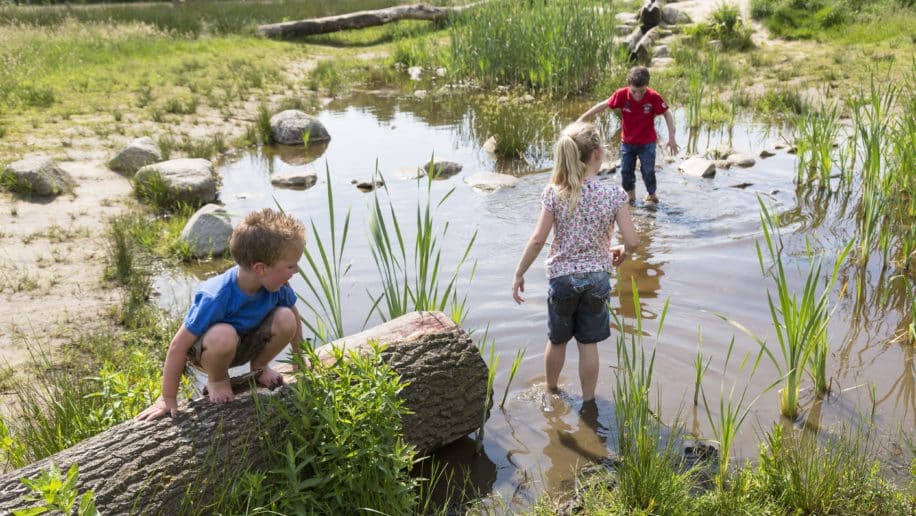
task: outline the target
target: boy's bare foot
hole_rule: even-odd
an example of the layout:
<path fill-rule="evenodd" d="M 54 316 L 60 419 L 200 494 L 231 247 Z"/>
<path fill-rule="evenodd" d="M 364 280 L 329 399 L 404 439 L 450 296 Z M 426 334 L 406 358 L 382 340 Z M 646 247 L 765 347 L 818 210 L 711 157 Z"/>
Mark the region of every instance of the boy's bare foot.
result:
<path fill-rule="evenodd" d="M 226 379 L 227 380 L 213 381 L 208 381 L 207 386 L 209 400 L 215 404 L 220 404 L 234 401 L 234 394 L 232 390 L 230 380 Z"/>
<path fill-rule="evenodd" d="M 258 384 L 271 389 L 283 384 L 283 378 L 282 374 L 267 366 L 263 366 L 260 373 L 257 377 Z"/>
<path fill-rule="evenodd" d="M 645 199 L 646 204 L 655 204 L 659 203 L 659 199 L 658 198 L 655 194 L 648 194 Z"/>

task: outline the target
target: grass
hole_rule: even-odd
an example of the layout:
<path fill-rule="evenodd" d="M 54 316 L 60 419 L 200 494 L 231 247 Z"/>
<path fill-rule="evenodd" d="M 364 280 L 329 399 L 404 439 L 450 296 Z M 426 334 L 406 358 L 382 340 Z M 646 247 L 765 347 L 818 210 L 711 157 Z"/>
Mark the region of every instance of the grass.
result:
<path fill-rule="evenodd" d="M 411 259 L 408 258 L 408 245 L 405 236 L 407 228 L 402 225 L 396 212 L 394 204 L 389 198 L 387 209 L 383 209 L 378 188 L 374 192 L 369 221 L 372 254 L 381 280 L 382 292 L 377 294 L 370 293 L 375 311 L 386 321 L 415 310 L 430 310 L 445 311 L 450 301 L 457 299 L 457 281 L 462 267 L 467 260 L 477 236 L 476 231 L 465 246 L 452 274 L 444 284 L 441 279 L 443 249 L 440 243 L 446 241 L 449 224 L 439 225 L 434 218 L 434 207 L 439 207 L 448 199 L 454 189 L 448 191 L 434 203 L 432 196 L 433 174 L 431 158 L 430 169 L 424 178 L 417 178 L 417 205 Z M 451 313 L 459 315 L 467 313 L 463 310 Z M 387 181 L 383 191 L 388 194 Z"/>
<path fill-rule="evenodd" d="M 350 221 L 350 212 L 348 208 L 340 233 L 337 229 L 333 190 L 329 167 L 326 168 L 328 237 L 324 239 L 319 232 L 314 220 L 310 222 L 312 230 L 312 239 L 315 243 L 317 253 L 306 247 L 304 254 L 311 274 L 307 274 L 300 268 L 299 273 L 313 297 L 314 302 L 299 294 L 300 299 L 315 317 L 315 323 L 303 318 L 304 323 L 317 339 L 325 343 L 344 337 L 343 298 L 341 291 L 341 282 L 351 265 L 344 266 L 342 262 L 348 236 Z"/>
<path fill-rule="evenodd" d="M 784 262 L 784 246 L 777 221 L 760 198 L 761 220 L 769 263 L 765 262 L 763 252 L 758 242 L 757 247 L 758 260 L 763 273 L 771 278 L 775 284 L 777 296 L 767 293 L 771 317 L 778 341 L 778 357 L 765 342 L 734 321 L 729 321 L 753 337 L 761 346 L 762 351 L 770 358 L 784 383 L 780 396 L 780 414 L 794 420 L 798 415 L 798 397 L 804 372 L 810 370 L 814 382 L 816 395 L 823 396 L 827 391 L 827 367 L 828 341 L 826 331 L 830 316 L 827 306 L 829 298 L 841 267 L 852 247 L 850 243 L 837 253 L 832 272 L 818 294 L 823 259 L 816 257 L 810 247 L 806 245 L 806 258 L 810 264 L 800 299 L 791 289 Z"/>
<path fill-rule="evenodd" d="M 456 21 L 451 31 L 451 64 L 456 76 L 475 80 L 488 89 L 498 85 L 519 85 L 534 91 L 542 91 L 554 97 L 564 97 L 590 91 L 613 65 L 617 52 L 609 35 L 614 33 L 615 20 L 606 3 L 569 0 L 531 3 L 495 0 L 472 10 Z M 605 9 L 601 15 L 591 8 L 600 5 Z"/>
<path fill-rule="evenodd" d="M 904 42 L 912 44 L 912 31 L 908 29 L 916 18 L 911 0 L 752 0 L 751 13 L 754 18 L 763 21 L 765 27 L 777 36 L 788 39 L 814 39 L 819 41 L 838 39 L 844 41 L 873 43 L 884 41 Z"/>

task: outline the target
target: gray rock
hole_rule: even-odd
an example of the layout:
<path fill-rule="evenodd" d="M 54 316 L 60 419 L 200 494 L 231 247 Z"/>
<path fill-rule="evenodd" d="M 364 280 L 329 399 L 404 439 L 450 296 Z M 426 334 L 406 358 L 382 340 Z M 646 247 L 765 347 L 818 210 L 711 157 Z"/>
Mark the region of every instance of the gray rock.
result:
<path fill-rule="evenodd" d="M 775 151 L 767 149 L 763 149 L 759 152 L 758 156 L 761 158 L 767 158 L 775 155 Z"/>
<path fill-rule="evenodd" d="M 522 102 L 526 103 L 530 103 L 535 101 L 535 97 L 529 94 L 526 94 L 521 98 Z"/>
<path fill-rule="evenodd" d="M 271 184 L 275 186 L 283 188 L 302 189 L 306 189 L 315 185 L 317 181 L 317 174 L 312 171 L 299 171 L 297 172 L 290 172 L 277 174 L 271 176 Z"/>
<path fill-rule="evenodd" d="M 129 174 L 133 174 L 142 167 L 148 165 L 162 161 L 162 154 L 159 146 L 151 137 L 141 137 L 132 141 L 123 149 L 109 161 L 108 166 L 112 170 Z"/>
<path fill-rule="evenodd" d="M 291 145 L 300 145 L 304 143 L 302 135 L 307 133 L 309 143 L 330 141 L 331 137 L 322 123 L 318 120 L 299 110 L 286 110 L 274 115 L 270 120 L 271 136 L 275 143 Z"/>
<path fill-rule="evenodd" d="M 55 196 L 73 191 L 76 183 L 70 174 L 63 170 L 52 158 L 43 156 L 27 158 L 8 164 L 0 175 L 0 185 L 5 185 L 11 190 L 18 193 L 43 197 Z"/>
<path fill-rule="evenodd" d="M 726 159 L 727 157 L 735 152 L 731 147 L 722 145 L 724 146 L 720 146 L 709 148 L 706 153 L 708 158 L 715 159 Z"/>
<path fill-rule="evenodd" d="M 744 168 L 751 167 L 755 165 L 755 159 L 751 156 L 747 154 L 741 153 L 731 153 L 726 159 L 726 160 L 730 166 L 738 166 Z"/>
<path fill-rule="evenodd" d="M 624 12 L 615 14 L 615 18 L 618 23 L 624 24 L 628 24 L 632 25 L 636 23 L 637 19 L 637 14 L 629 12 Z"/>
<path fill-rule="evenodd" d="M 436 68 L 435 72 L 438 77 L 442 78 L 446 77 L 447 73 L 447 69 L 444 67 L 439 67 L 437 68 Z"/>
<path fill-rule="evenodd" d="M 701 157 L 693 157 L 686 160 L 679 165 L 679 170 L 689 176 L 696 177 L 710 178 L 715 176 L 716 170 L 716 166 L 714 162 Z"/>
<path fill-rule="evenodd" d="M 418 66 L 412 66 L 407 69 L 410 79 L 414 81 L 419 81 L 421 77 L 422 73 L 422 68 Z"/>
<path fill-rule="evenodd" d="M 684 12 L 676 8 L 668 6 L 664 6 L 662 9 L 662 22 L 669 25 L 682 24 L 688 24 L 692 23 L 691 17 Z"/>
<path fill-rule="evenodd" d="M 664 45 L 659 45 L 652 50 L 653 57 L 670 57 L 670 52 L 668 46 Z"/>
<path fill-rule="evenodd" d="M 674 64 L 674 59 L 669 57 L 660 57 L 652 59 L 651 65 L 652 69 L 656 70 L 660 70 L 668 67 Z"/>
<path fill-rule="evenodd" d="M 516 177 L 504 174 L 489 172 L 478 172 L 465 179 L 465 182 L 473 188 L 485 191 L 494 191 L 503 188 L 516 186 L 520 180 Z"/>
<path fill-rule="evenodd" d="M 223 255 L 228 248 L 230 238 L 233 229 L 229 215 L 222 206 L 214 204 L 207 204 L 201 208 L 190 218 L 180 234 L 180 238 L 189 244 L 191 253 L 198 258 Z"/>
<path fill-rule="evenodd" d="M 428 93 L 427 90 L 419 89 L 414 91 L 414 96 L 421 99 L 426 97 Z"/>
<path fill-rule="evenodd" d="M 435 179 L 445 179 L 453 176 L 459 173 L 463 168 L 461 164 L 455 162 L 442 160 L 435 160 L 437 161 L 424 163 L 418 167 L 424 174 L 429 173 L 431 169 Z"/>
<path fill-rule="evenodd" d="M 372 180 L 365 179 L 359 180 L 354 180 L 350 182 L 355 185 L 358 190 L 365 192 L 369 192 L 382 187 L 385 185 L 384 181 L 380 179 Z"/>
<path fill-rule="evenodd" d="M 497 141 L 495 136 L 491 136 L 483 143 L 482 149 L 489 154 L 495 155 L 497 147 Z"/>
<path fill-rule="evenodd" d="M 171 200 L 183 202 L 196 206 L 212 202 L 217 199 L 217 177 L 214 172 L 212 163 L 205 159 L 198 159 L 184 158 L 167 161 L 145 166 L 138 170 L 133 180 L 135 192 L 146 188 L 160 188 L 156 183 L 160 182 L 165 194 L 169 196 Z"/>

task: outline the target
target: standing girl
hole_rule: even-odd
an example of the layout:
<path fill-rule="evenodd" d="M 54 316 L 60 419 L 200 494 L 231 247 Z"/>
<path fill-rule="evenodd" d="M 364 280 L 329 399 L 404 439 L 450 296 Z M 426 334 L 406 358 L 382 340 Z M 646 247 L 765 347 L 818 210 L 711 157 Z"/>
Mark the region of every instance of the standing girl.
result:
<path fill-rule="evenodd" d="M 610 290 L 610 275 L 638 242 L 627 205 L 628 196 L 621 187 L 597 180 L 597 175 L 604 152 L 597 129 L 590 123 L 576 122 L 563 129 L 555 147 L 555 164 L 550 182 L 542 193 L 542 208 L 537 225 L 527 244 L 516 269 L 513 285 L 513 297 L 518 304 L 524 302 L 518 292 L 524 292 L 524 275 L 541 250 L 552 228 L 554 236 L 546 261 L 549 282 L 548 297 L 548 340 L 545 351 L 545 365 L 548 390 L 557 391 L 559 376 L 565 362 L 566 344 L 574 336 L 579 350 L 579 372 L 583 402 L 594 400 L 599 368 L 597 343 L 610 337 L 610 319 L 607 306 Z M 622 234 L 624 245 L 611 246 L 615 223 Z"/>

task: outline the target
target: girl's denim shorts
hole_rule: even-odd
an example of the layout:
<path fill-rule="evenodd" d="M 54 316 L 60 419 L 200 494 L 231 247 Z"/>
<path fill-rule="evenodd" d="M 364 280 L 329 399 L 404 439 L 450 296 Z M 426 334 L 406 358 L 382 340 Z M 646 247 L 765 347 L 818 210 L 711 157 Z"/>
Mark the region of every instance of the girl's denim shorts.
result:
<path fill-rule="evenodd" d="M 548 338 L 552 344 L 563 344 L 574 337 L 578 343 L 597 343 L 610 337 L 610 318 L 607 304 L 610 293 L 610 276 L 608 272 L 575 273 L 554 278 L 549 280 L 548 299 Z"/>

